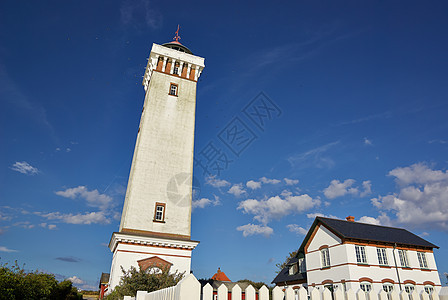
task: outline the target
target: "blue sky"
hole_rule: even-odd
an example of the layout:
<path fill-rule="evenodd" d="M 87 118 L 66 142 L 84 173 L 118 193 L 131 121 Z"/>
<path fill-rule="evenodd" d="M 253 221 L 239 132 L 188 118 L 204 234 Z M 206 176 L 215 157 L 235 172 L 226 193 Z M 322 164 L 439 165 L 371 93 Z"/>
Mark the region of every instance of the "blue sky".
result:
<path fill-rule="evenodd" d="M 206 67 L 198 83 L 195 143 L 195 157 L 199 159 L 213 147 L 219 153 L 221 170 L 212 170 L 207 175 L 199 164 L 193 169 L 200 187 L 196 193 L 192 218 L 192 239 L 202 241 L 193 252 L 192 267 L 197 278 L 211 277 L 220 266 L 231 280 L 247 279 L 269 282 L 275 277 L 275 265 L 299 245 L 316 214 L 344 218 L 349 214 L 365 222 L 404 227 L 441 247 L 435 253 L 440 273 L 448 272 L 448 258 L 442 254 L 448 249 L 448 117 L 448 59 L 447 2 L 392 1 L 380 3 L 361 1 L 220 2 L 154 1 L 1 1 L 0 10 L 0 263 L 17 260 L 27 268 L 54 272 L 59 279 L 70 278 L 80 287 L 95 289 L 101 272 L 109 272 L 112 255 L 107 247 L 111 235 L 118 227 L 144 96 L 141 80 L 152 43 L 163 43 L 172 40 L 177 24 L 181 25 L 181 42 L 205 60 Z M 232 140 L 228 133 L 233 128 L 244 128 L 244 135 Z"/>

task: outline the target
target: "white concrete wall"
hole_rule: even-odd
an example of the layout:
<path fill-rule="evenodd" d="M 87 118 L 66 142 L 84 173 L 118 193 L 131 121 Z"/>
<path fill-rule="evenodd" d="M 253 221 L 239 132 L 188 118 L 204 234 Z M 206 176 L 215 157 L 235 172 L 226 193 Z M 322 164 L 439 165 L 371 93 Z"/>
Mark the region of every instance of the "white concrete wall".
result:
<path fill-rule="evenodd" d="M 173 272 L 178 271 L 182 273 L 184 271 L 187 276 L 190 272 L 191 258 L 191 250 L 157 247 L 129 244 L 118 243 L 117 247 L 114 253 L 112 262 L 110 284 L 109 291 L 113 290 L 115 286 L 119 284 L 122 274 L 120 265 L 127 271 L 132 265 L 138 269 L 138 265 L 137 261 L 143 259 L 157 256 L 169 262 L 173 263 L 173 266 L 170 271 Z"/>
<path fill-rule="evenodd" d="M 140 124 L 140 131 L 137 138 L 120 227 L 120 231 L 124 228 L 190 236 L 191 212 L 191 185 L 193 165 L 193 152 L 195 117 L 196 89 L 196 82 L 167 74 L 154 71 L 150 80 Z M 186 174 L 190 181 L 178 186 L 176 192 L 180 196 L 168 197 L 168 184 L 177 174 Z M 153 222 L 155 206 L 156 202 L 166 203 L 165 223 L 159 223 Z M 170 83 L 178 84 L 178 97 L 169 95 Z"/>

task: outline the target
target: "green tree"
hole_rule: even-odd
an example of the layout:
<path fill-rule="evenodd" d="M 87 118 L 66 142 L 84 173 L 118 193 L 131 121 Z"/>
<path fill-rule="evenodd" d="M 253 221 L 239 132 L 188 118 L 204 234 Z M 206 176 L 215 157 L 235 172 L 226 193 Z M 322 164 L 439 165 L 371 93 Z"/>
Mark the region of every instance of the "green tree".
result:
<path fill-rule="evenodd" d="M 283 262 L 284 263 L 277 263 L 276 266 L 277 268 L 276 273 L 279 273 L 282 269 L 286 267 L 286 265 L 289 260 L 297 255 L 297 249 L 296 251 L 290 252 L 288 256 L 287 256 Z"/>
<path fill-rule="evenodd" d="M 121 299 L 125 296 L 136 296 L 137 291 L 145 291 L 150 292 L 176 285 L 183 277 L 184 273 L 177 272 L 173 273 L 169 272 L 170 267 L 151 266 L 146 269 L 132 267 L 127 271 L 121 268 L 123 274 L 119 285 L 115 287 L 114 291 L 106 297 L 107 300 L 112 300 Z"/>
<path fill-rule="evenodd" d="M 16 261 L 14 265 L 10 266 L 7 264 L 0 264 L 0 299 L 6 299 L 10 300 L 21 299 L 32 300 L 36 299 L 43 300 L 71 300 L 82 299 L 82 295 L 77 293 L 77 289 L 72 286 L 72 282 L 68 280 L 63 281 L 59 283 L 53 274 L 49 274 L 37 271 L 27 272 L 21 267 L 20 267 Z"/>
<path fill-rule="evenodd" d="M 259 290 L 262 286 L 267 285 L 265 286 L 269 289 L 271 289 L 271 287 L 265 283 L 263 282 L 255 282 L 248 279 L 237 280 L 238 283 L 243 282 L 248 283 L 254 287 L 255 289 Z"/>

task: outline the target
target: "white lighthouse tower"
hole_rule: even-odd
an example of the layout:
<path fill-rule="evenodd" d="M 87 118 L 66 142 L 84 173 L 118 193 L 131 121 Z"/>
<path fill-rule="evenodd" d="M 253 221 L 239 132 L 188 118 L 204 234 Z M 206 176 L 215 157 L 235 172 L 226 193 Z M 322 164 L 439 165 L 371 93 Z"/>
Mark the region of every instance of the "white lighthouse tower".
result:
<path fill-rule="evenodd" d="M 113 232 L 109 245 L 113 255 L 109 284 L 109 292 L 118 285 L 122 274 L 121 266 L 126 270 L 132 266 L 144 268 L 152 264 L 160 264 L 170 266 L 172 271 L 190 273 L 191 253 L 199 242 L 191 240 L 191 206 L 196 93 L 197 81 L 204 67 L 204 58 L 193 55 L 191 51 L 180 43 L 177 30 L 174 41 L 161 45 L 153 44 L 149 57 L 143 81 L 143 85 L 146 92 L 125 199 L 119 232 Z"/>

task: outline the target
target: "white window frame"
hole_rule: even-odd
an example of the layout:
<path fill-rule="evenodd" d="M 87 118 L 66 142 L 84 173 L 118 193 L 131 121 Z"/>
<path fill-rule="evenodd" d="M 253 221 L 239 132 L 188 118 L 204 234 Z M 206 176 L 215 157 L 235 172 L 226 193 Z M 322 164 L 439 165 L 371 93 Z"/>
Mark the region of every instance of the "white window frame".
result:
<path fill-rule="evenodd" d="M 159 222 L 164 222 L 165 209 L 165 205 L 161 203 L 156 203 L 155 211 L 154 216 L 154 221 Z"/>
<path fill-rule="evenodd" d="M 325 248 L 321 249 L 321 258 L 322 268 L 325 268 L 330 267 L 330 263 L 329 248 Z"/>
<path fill-rule="evenodd" d="M 298 262 L 299 268 L 299 273 L 306 273 L 306 263 L 305 258 L 300 258 Z"/>
<path fill-rule="evenodd" d="M 407 250 L 399 249 L 398 248 L 398 252 L 401 266 L 407 268 L 409 267 L 409 263 L 407 255 Z"/>
<path fill-rule="evenodd" d="M 365 248 L 365 246 L 357 245 L 355 245 L 355 251 L 357 262 L 357 263 L 362 264 L 367 264 L 367 258 Z"/>
<path fill-rule="evenodd" d="M 169 95 L 173 96 L 177 96 L 178 94 L 178 85 L 174 83 L 172 83 L 170 84 Z"/>
<path fill-rule="evenodd" d="M 415 285 L 411 284 L 412 283 L 408 283 L 404 285 L 404 288 L 407 294 L 411 294 L 413 290 L 414 291 L 415 289 Z"/>
<path fill-rule="evenodd" d="M 426 258 L 426 253 L 424 252 L 417 252 L 418 261 L 419 261 L 420 268 L 424 269 L 428 269 L 428 266 Z"/>
<path fill-rule="evenodd" d="M 386 282 L 387 283 L 383 283 L 382 287 L 383 289 L 388 295 L 391 294 L 394 289 L 394 285 L 392 283 Z"/>
<path fill-rule="evenodd" d="M 386 248 L 377 248 L 377 251 L 378 261 L 380 265 L 386 266 L 390 265 L 388 263 L 387 252 Z"/>
<path fill-rule="evenodd" d="M 424 286 L 424 291 L 429 295 L 431 295 L 432 294 L 434 290 L 434 286 L 433 286 L 429 284 L 428 284 Z"/>
<path fill-rule="evenodd" d="M 360 281 L 360 289 L 364 291 L 367 294 L 369 294 L 372 289 L 372 285 L 371 282 L 366 281 L 362 281 L 361 283 Z"/>

